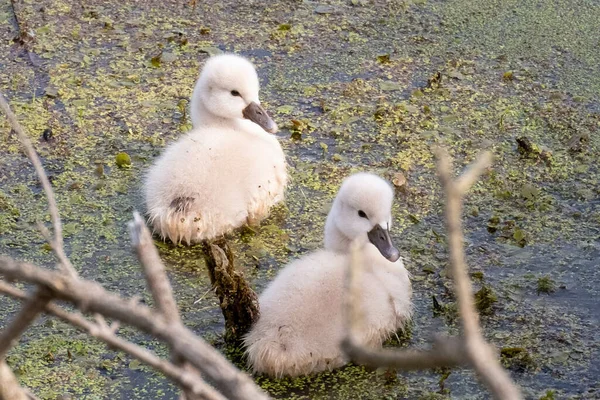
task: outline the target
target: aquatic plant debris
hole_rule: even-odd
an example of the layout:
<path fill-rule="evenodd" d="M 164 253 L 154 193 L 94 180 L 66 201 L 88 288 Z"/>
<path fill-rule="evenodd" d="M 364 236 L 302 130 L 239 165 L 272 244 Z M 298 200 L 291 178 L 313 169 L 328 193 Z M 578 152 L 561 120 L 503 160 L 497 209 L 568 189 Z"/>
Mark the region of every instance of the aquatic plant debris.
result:
<path fill-rule="evenodd" d="M 593 328 L 599 325 L 599 183 L 600 134 L 600 58 L 599 6 L 586 0 L 510 1 L 306 2 L 120 2 L 86 3 L 43 0 L 37 3 L 15 2 L 19 22 L 36 34 L 25 50 L 12 41 L 18 33 L 10 2 L 0 3 L 0 18 L 3 22 L 0 85 L 35 144 L 55 188 L 64 224 L 67 251 L 79 273 L 125 295 L 144 293 L 143 277 L 126 238 L 126 222 L 134 209 L 143 211 L 140 186 L 144 171 L 165 146 L 191 128 L 185 107 L 201 65 L 209 55 L 230 50 L 247 56 L 256 64 L 261 81 L 261 101 L 273 114 L 282 131 L 278 134 L 291 166 L 292 182 L 285 201 L 256 232 L 231 237 L 238 264 L 259 294 L 283 264 L 320 246 L 327 209 L 343 178 L 354 171 L 369 170 L 391 180 L 401 172 L 408 183 L 397 189 L 392 234 L 413 277 L 415 314 L 409 346 L 420 346 L 432 332 L 456 333 L 454 300 L 448 293 L 440 195 L 430 148 L 441 143 L 450 149 L 457 164 L 467 165 L 482 148 L 494 151 L 495 165 L 470 192 L 465 209 L 467 263 L 481 273 L 497 298 L 493 314 L 481 319 L 486 337 L 498 347 L 526 348 L 537 367 L 511 370 L 528 398 L 539 398 L 554 390 L 557 398 L 594 398 L 600 368 L 598 339 Z M 135 364 L 59 323 L 43 319 L 10 354 L 9 363 L 19 369 L 19 379 L 44 400 L 65 394 L 83 398 L 175 398 L 175 391 L 166 380 Z M 307 399 L 402 398 L 486 398 L 470 373 L 456 369 L 444 382 L 444 393 L 438 393 L 442 372 L 397 374 L 397 382 L 358 366 L 296 380 L 255 378 L 275 398 Z M 4 120 L 0 117 L 0 253 L 44 265 L 53 265 L 53 257 L 34 225 L 46 219 L 46 206 L 30 167 Z M 201 248 L 177 246 L 157 240 L 186 325 L 219 347 L 243 368 L 240 350 L 223 345 L 224 322 L 204 268 Z M 537 296 L 537 279 L 546 275 L 566 288 Z M 4 298 L 0 304 L 0 326 L 17 309 L 15 303 Z M 541 154 L 520 154 L 517 139 L 526 136 Z M 122 151 L 131 156 L 131 168 L 119 168 L 115 156 Z M 176 59 L 153 66 L 150 59 L 167 52 Z M 432 316 L 432 295 L 445 310 L 440 316 Z M 306 123 L 296 141 L 291 119 Z M 522 196 L 525 184 L 539 190 L 535 196 Z M 526 245 L 521 248 L 515 237 L 518 228 L 525 235 Z M 335 13 L 315 13 L 320 4 L 335 8 Z M 125 329 L 123 334 L 141 343 L 148 340 Z M 147 344 L 166 357 L 169 351 L 152 341 Z M 44 130 L 51 129 L 52 139 L 44 141 Z M 510 70 L 513 80 L 502 78 Z M 540 156 L 548 150 L 549 162 Z"/>
<path fill-rule="evenodd" d="M 549 294 L 554 292 L 556 289 L 556 285 L 553 279 L 548 276 L 543 276 L 537 279 L 537 291 L 538 295 L 541 293 Z"/>
<path fill-rule="evenodd" d="M 127 168 L 131 166 L 131 158 L 127 153 L 121 152 L 116 155 L 115 160 L 115 164 L 119 167 L 123 168 Z"/>

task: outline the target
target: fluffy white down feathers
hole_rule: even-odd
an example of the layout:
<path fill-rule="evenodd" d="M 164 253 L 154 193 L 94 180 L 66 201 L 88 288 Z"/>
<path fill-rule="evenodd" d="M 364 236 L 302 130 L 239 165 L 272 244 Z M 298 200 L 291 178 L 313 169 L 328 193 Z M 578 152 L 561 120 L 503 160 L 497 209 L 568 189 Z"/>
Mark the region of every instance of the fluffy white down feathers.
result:
<path fill-rule="evenodd" d="M 360 305 L 365 316 L 364 328 L 356 335 L 362 344 L 375 347 L 380 346 L 385 338 L 404 326 L 412 311 L 411 295 L 412 291 L 408 273 L 401 259 L 390 263 L 370 241 L 366 233 L 384 222 L 388 227 L 391 222 L 391 208 L 393 193 L 388 184 L 379 177 L 369 174 L 356 174 L 346 179 L 335 200 L 327 221 L 324 250 L 316 251 L 293 262 L 284 268 L 260 296 L 261 316 L 245 339 L 248 361 L 254 372 L 277 376 L 297 376 L 340 367 L 347 362 L 338 345 L 345 335 L 342 317 L 345 271 L 350 262 L 349 247 L 352 240 L 358 239 L 362 244 L 362 279 L 360 283 L 363 301 Z M 360 217 L 364 213 L 368 218 Z"/>
<path fill-rule="evenodd" d="M 203 68 L 193 93 L 191 104 L 191 113 L 194 129 L 169 146 L 150 168 L 145 178 L 144 191 L 149 222 L 157 233 L 175 243 L 183 242 L 189 244 L 220 236 L 247 223 L 255 223 L 265 218 L 273 205 L 283 200 L 288 178 L 284 153 L 276 137 L 263 129 L 267 124 L 271 131 L 276 130 L 276 126 L 260 106 L 258 77 L 251 63 L 242 57 L 227 54 L 210 58 Z M 255 123 L 244 114 L 251 107 L 255 115 L 264 118 Z"/>

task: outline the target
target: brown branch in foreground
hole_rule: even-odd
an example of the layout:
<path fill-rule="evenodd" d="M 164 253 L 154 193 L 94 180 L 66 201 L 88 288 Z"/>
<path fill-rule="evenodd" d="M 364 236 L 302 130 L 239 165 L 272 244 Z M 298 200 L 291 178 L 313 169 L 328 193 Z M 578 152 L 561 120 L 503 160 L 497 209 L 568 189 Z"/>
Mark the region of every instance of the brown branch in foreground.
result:
<path fill-rule="evenodd" d="M 4 112 L 12 128 L 16 133 L 24 148 L 25 152 L 35 169 L 38 178 L 46 195 L 50 214 L 54 232 L 54 237 L 49 243 L 58 259 L 60 268 L 66 273 L 73 277 L 78 275 L 65 253 L 63 245 L 62 224 L 59 213 L 55 196 L 48 178 L 45 172 L 40 159 L 33 146 L 29 138 L 10 107 L 3 94 L 0 91 L 0 107 Z"/>
<path fill-rule="evenodd" d="M 11 370 L 3 359 L 0 362 L 0 400 L 28 400 L 28 396 L 24 389 L 20 386 L 16 378 Z"/>
<path fill-rule="evenodd" d="M 408 349 L 400 351 L 392 349 L 386 349 L 374 350 L 363 347 L 347 338 L 342 341 L 341 346 L 344 352 L 356 363 L 372 367 L 381 367 L 396 368 L 406 371 L 429 369 L 443 367 L 453 367 L 465 365 L 467 361 L 464 355 L 464 347 L 461 341 L 456 338 L 439 338 L 435 340 L 431 349 L 427 350 L 418 350 Z"/>
<path fill-rule="evenodd" d="M 48 271 L 33 266 L 29 271 L 31 282 L 39 284 L 39 290 L 50 289 L 51 295 L 71 301 L 82 309 L 97 313 L 98 324 L 93 324 L 90 334 L 106 336 L 111 333 L 117 340 L 113 330 L 103 323 L 103 315 L 129 323 L 167 342 L 175 355 L 181 356 L 184 371 L 191 375 L 193 380 L 203 384 L 204 388 L 189 390 L 184 384 L 182 386 L 189 400 L 204 399 L 223 399 L 224 397 L 205 384 L 201 379 L 198 372 L 189 367 L 183 360 L 188 361 L 212 380 L 229 399 L 268 399 L 249 377 L 238 370 L 214 349 L 184 327 L 181 322 L 163 266 L 154 247 L 150 251 L 150 262 L 153 254 L 159 263 L 151 266 L 147 273 L 149 286 L 162 315 L 157 316 L 148 308 L 127 301 L 106 291 L 99 285 L 78 279 L 76 272 L 66 255 L 63 246 L 62 227 L 54 193 L 36 151 L 1 93 L 0 94 L 0 106 L 5 112 L 10 123 L 23 145 L 26 153 L 33 165 L 47 197 L 54 233 L 53 239 L 46 228 L 40 229 L 51 245 L 58 259 L 62 274 Z M 15 267 L 16 263 L 12 260 L 0 257 L 0 266 Z M 152 353 L 146 352 L 146 361 L 157 364 L 166 362 L 157 358 L 151 359 Z M 47 279 L 39 281 L 31 276 L 41 273 Z M 132 350 L 131 343 L 124 341 L 119 344 Z M 163 368 L 178 366 L 168 363 L 162 364 Z M 88 289 L 92 290 L 95 295 L 90 301 Z M 121 304 L 110 303 L 110 298 Z M 142 261 L 145 253 L 140 255 Z M 134 315 L 137 311 L 142 315 Z M 10 273 L 4 275 L 10 277 Z"/>
<path fill-rule="evenodd" d="M 175 324 L 181 324 L 181 319 L 165 269 L 157 250 L 153 243 L 151 234 L 144 221 L 138 212 L 133 212 L 133 220 L 128 224 L 133 247 L 142 266 L 149 289 L 153 297 L 155 305 L 166 321 Z M 172 352 L 172 358 L 174 363 L 189 371 L 190 374 L 195 374 L 197 379 L 202 381 L 200 374 L 187 364 L 179 354 Z M 197 394 L 188 390 L 184 387 L 185 400 L 195 400 Z"/>
<path fill-rule="evenodd" d="M 143 220 L 138 212 L 133 212 L 133 221 L 128 222 L 132 245 L 143 268 L 147 283 L 157 308 L 167 321 L 177 323 L 181 321 L 170 283 L 166 274 L 165 269 L 157 250 L 153 243 L 151 235 Z"/>
<path fill-rule="evenodd" d="M 458 339 L 438 338 L 430 350 L 405 350 L 401 351 L 384 349 L 372 349 L 361 346 L 354 338 L 354 333 L 359 331 L 364 322 L 364 316 L 359 307 L 362 296 L 360 289 L 362 258 L 360 247 L 357 242 L 352 242 L 351 250 L 350 266 L 347 271 L 345 285 L 345 304 L 344 308 L 346 324 L 348 328 L 346 337 L 341 341 L 341 348 L 350 359 L 357 363 L 374 367 L 388 367 L 399 368 L 403 370 L 414 370 L 464 365 L 466 361 L 462 349 L 462 345 Z"/>
<path fill-rule="evenodd" d="M 454 280 L 456 296 L 458 300 L 459 312 L 463 324 L 465 339 L 469 340 L 479 333 L 479 315 L 475 308 L 472 294 L 472 285 L 468 275 L 463 248 L 464 248 L 464 241 L 461 218 L 462 214 L 462 197 L 476 179 L 491 162 L 491 154 L 487 151 L 454 182 L 452 178 L 452 164 L 448 155 L 444 150 L 438 149 L 436 155 L 438 162 L 438 175 L 446 197 L 446 221 L 448 233 L 448 244 L 450 255 L 451 274 Z M 455 184 L 462 181 L 461 185 Z"/>
<path fill-rule="evenodd" d="M 45 306 L 45 312 L 49 313 L 92 335 L 94 337 L 106 343 L 110 347 L 124 352 L 128 354 L 161 372 L 179 386 L 195 394 L 204 396 L 204 398 L 214 400 L 224 400 L 225 398 L 214 389 L 184 369 L 176 366 L 169 362 L 160 358 L 150 351 L 142 347 L 138 346 L 115 335 L 111 328 L 91 322 L 78 313 L 72 313 L 68 312 L 56 305 L 50 303 Z M 11 297 L 22 300 L 26 300 L 29 298 L 26 293 L 0 280 L 0 292 Z"/>
<path fill-rule="evenodd" d="M 492 346 L 487 343 L 480 332 L 479 317 L 474 306 L 471 282 L 468 277 L 466 264 L 464 259 L 463 238 L 461 219 L 463 196 L 481 174 L 491 163 L 492 156 L 489 152 L 483 153 L 456 181 L 452 179 L 452 164 L 446 152 L 439 149 L 436 153 L 438 160 L 438 172 L 443 188 L 446 193 L 446 214 L 450 255 L 450 259 L 459 307 L 459 311 L 464 331 L 464 336 L 457 338 L 438 339 L 430 351 L 404 350 L 400 351 L 386 350 L 373 350 L 364 348 L 353 340 L 354 332 L 362 325 L 362 316 L 357 310 L 360 303 L 360 292 L 357 283 L 360 270 L 360 253 L 356 245 L 352 245 L 351 263 L 347 272 L 345 314 L 346 312 L 347 335 L 341 344 L 343 350 L 353 361 L 373 366 L 395 367 L 403 370 L 422 369 L 446 366 L 470 365 L 477 373 L 496 399 L 505 400 L 518 400 L 522 398 L 519 390 L 499 363 Z"/>
<path fill-rule="evenodd" d="M 462 200 L 466 192 L 479 176 L 491 163 L 492 157 L 490 152 L 485 152 L 456 180 L 452 181 L 452 163 L 448 154 L 445 150 L 439 149 L 435 153 L 438 160 L 438 172 L 446 197 L 446 214 L 450 259 L 461 320 L 464 332 L 464 344 L 467 356 L 471 365 L 496 399 L 522 399 L 520 391 L 500 364 L 493 349 L 485 340 L 480 332 L 479 316 L 475 308 L 471 281 L 468 276 L 468 272 L 464 254 L 464 240 L 462 226 Z"/>
<path fill-rule="evenodd" d="M 105 289 L 97 283 L 67 276 L 54 271 L 49 271 L 24 262 L 19 262 L 0 255 L 0 274 L 9 279 L 20 280 L 48 288 L 55 298 L 71 302 L 85 311 L 101 314 L 105 316 L 131 325 L 169 344 L 173 350 L 196 368 L 213 383 L 218 390 L 229 399 L 248 399 L 265 400 L 269 398 L 246 374 L 241 372 L 215 349 L 184 326 L 169 323 L 160 315 L 141 304 L 135 304 Z"/>
<path fill-rule="evenodd" d="M 5 327 L 0 334 L 0 360 L 3 360 L 7 352 L 18 340 L 23 333 L 33 322 L 37 317 L 45 308 L 52 298 L 50 291 L 42 287 L 37 289 L 35 293 L 26 301 L 22 308 L 9 325 Z"/>

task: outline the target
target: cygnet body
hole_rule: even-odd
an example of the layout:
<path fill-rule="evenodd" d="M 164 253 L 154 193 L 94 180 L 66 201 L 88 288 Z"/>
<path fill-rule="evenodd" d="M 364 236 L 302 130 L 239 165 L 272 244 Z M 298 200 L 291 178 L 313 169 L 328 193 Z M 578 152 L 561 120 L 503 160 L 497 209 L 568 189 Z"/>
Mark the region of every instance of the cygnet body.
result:
<path fill-rule="evenodd" d="M 412 291 L 408 273 L 389 236 L 393 191 L 387 182 L 373 174 L 359 173 L 347 178 L 340 188 L 327 219 L 325 230 L 325 249 L 314 252 L 294 261 L 284 268 L 259 297 L 261 316 L 245 338 L 248 361 L 254 372 L 267 374 L 275 377 L 304 375 L 340 367 L 348 361 L 342 353 L 339 345 L 345 334 L 343 316 L 344 282 L 347 268 L 350 262 L 350 246 L 353 241 L 358 241 L 361 249 L 361 302 L 359 306 L 365 318 L 364 324 L 355 337 L 361 345 L 379 347 L 385 339 L 402 327 L 411 316 L 412 308 L 411 297 Z"/>
<path fill-rule="evenodd" d="M 183 242 L 189 244 L 215 238 L 247 223 L 255 224 L 265 218 L 273 205 L 283 200 L 288 178 L 284 153 L 278 140 L 273 134 L 277 131 L 277 126 L 260 105 L 258 79 L 254 66 L 244 58 L 230 54 L 211 57 L 204 66 L 193 92 L 191 103 L 191 116 L 194 129 L 169 146 L 150 168 L 145 178 L 144 187 L 148 218 L 155 232 L 175 243 Z"/>

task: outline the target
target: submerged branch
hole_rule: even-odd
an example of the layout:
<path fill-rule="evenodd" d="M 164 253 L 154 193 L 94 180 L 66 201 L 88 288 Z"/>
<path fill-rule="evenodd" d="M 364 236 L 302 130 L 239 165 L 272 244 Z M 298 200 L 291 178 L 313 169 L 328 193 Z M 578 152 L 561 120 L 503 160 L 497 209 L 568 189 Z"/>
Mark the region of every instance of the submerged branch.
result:
<path fill-rule="evenodd" d="M 252 325 L 258 318 L 260 313 L 258 297 L 240 272 L 235 270 L 233 253 L 226 239 L 202 242 L 202 247 L 211 283 L 219 299 L 221 309 L 225 319 L 226 327 L 225 339 L 229 342 L 237 344 L 250 329 Z"/>

